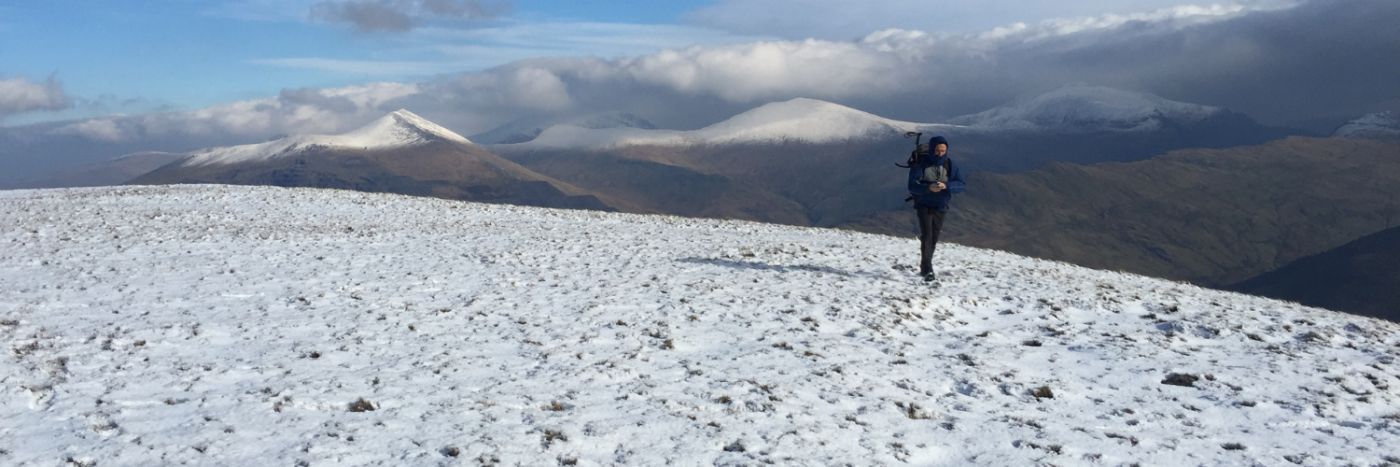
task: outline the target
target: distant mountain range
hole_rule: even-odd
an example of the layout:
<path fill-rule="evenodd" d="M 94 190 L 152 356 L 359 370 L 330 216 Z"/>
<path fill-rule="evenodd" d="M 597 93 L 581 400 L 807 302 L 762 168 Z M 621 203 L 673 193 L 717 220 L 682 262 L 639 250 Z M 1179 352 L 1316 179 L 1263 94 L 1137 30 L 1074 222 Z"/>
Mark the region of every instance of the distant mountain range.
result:
<path fill-rule="evenodd" d="M 1337 137 L 1383 139 L 1395 139 L 1400 140 L 1400 115 L 1393 112 L 1382 112 L 1369 114 L 1346 124 L 1338 128 L 1333 135 Z"/>
<path fill-rule="evenodd" d="M 1016 100 L 1001 107 L 950 120 L 973 130 L 963 135 L 964 145 L 975 156 L 968 162 L 975 169 L 1005 172 L 1035 169 L 1052 162 L 1069 162 L 1083 164 L 1113 161 L 1134 161 L 1154 156 L 1171 150 L 1187 148 L 1220 148 L 1259 144 L 1295 133 L 1285 129 L 1265 127 L 1243 114 L 1216 107 L 1172 101 L 1158 96 L 1098 86 L 1074 85 L 1056 89 L 1041 95 Z"/>
<path fill-rule="evenodd" d="M 263 143 L 201 150 L 132 180 L 133 184 L 218 183 L 227 184 L 323 187 L 397 193 L 515 204 L 609 210 L 626 209 L 625 203 L 609 204 L 602 197 L 529 170 L 477 146 L 468 139 L 405 110 L 398 110 L 355 131 L 339 135 L 308 135 L 287 137 Z"/>
<path fill-rule="evenodd" d="M 1070 85 L 1031 97 L 1019 99 L 1006 105 L 975 114 L 953 119 L 951 123 L 973 127 L 986 131 L 1012 131 L 1066 133 L 1092 133 L 1105 131 L 1144 132 L 1207 121 L 1229 112 L 1221 108 L 1173 101 L 1153 95 L 1099 86 Z"/>
<path fill-rule="evenodd" d="M 694 150 L 714 146 L 793 144 L 879 146 L 911 131 L 949 136 L 970 169 L 1004 172 L 1035 169 L 1049 162 L 1088 163 L 1137 160 L 1175 149 L 1198 147 L 1226 147 L 1256 144 L 1290 135 L 1288 130 L 1264 127 L 1245 115 L 1218 108 L 1172 101 L 1157 96 L 1096 86 L 1072 85 L 977 114 L 956 118 L 947 123 L 924 123 L 894 120 L 829 102 L 802 98 L 767 104 L 698 130 L 686 131 L 646 129 L 626 126 L 592 127 L 564 124 L 543 129 L 536 138 L 522 143 L 490 146 L 503 154 L 558 150 L 581 151 L 617 151 L 623 148 L 648 147 Z"/>
<path fill-rule="evenodd" d="M 632 127 L 591 128 L 568 124 L 552 126 L 542 131 L 537 138 L 509 147 L 498 147 L 503 151 L 515 152 L 542 149 L 607 150 L 636 146 L 686 147 L 749 144 L 770 144 L 793 143 L 822 144 L 896 137 L 905 132 L 920 129 L 934 130 L 953 128 L 949 125 L 922 124 L 888 119 L 845 106 L 815 99 L 800 98 L 763 105 L 702 129 L 689 131 L 647 129 Z"/>

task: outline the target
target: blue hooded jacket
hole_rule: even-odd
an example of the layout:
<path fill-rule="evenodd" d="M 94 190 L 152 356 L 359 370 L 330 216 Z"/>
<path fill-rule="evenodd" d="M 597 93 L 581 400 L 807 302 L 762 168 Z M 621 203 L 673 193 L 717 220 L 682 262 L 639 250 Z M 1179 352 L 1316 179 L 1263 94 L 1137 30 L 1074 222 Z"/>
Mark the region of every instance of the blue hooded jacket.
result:
<path fill-rule="evenodd" d="M 931 154 L 910 166 L 909 170 L 908 191 L 913 198 L 916 207 L 932 207 L 943 212 L 947 211 L 954 193 L 962 193 L 965 189 L 965 183 L 959 167 L 953 162 L 949 156 L 937 157 Z M 928 187 L 937 181 L 925 180 L 925 171 L 932 167 L 946 167 L 946 189 L 939 192 L 930 192 Z M 930 141 L 930 146 L 934 146 L 934 141 L 938 141 L 943 138 L 938 138 Z M 941 142 L 946 145 L 946 140 Z"/>

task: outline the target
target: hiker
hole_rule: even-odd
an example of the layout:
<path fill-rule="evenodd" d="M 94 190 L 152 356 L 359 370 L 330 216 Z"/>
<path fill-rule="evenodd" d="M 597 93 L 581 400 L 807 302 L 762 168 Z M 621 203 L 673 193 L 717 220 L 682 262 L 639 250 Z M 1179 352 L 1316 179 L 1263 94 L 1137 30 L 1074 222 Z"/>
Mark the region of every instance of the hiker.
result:
<path fill-rule="evenodd" d="M 914 202 L 920 231 L 921 256 L 920 267 L 920 274 L 926 282 L 936 280 L 936 274 L 932 268 L 932 258 L 953 194 L 963 192 L 965 187 L 961 172 L 948 155 L 948 142 L 942 135 L 931 138 L 927 146 L 920 145 L 910 159 L 908 189 Z"/>

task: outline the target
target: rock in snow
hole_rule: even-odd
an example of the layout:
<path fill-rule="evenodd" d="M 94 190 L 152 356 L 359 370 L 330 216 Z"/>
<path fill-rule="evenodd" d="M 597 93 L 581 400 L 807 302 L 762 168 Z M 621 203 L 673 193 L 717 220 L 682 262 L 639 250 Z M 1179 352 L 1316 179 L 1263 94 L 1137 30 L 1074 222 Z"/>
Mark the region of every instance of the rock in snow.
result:
<path fill-rule="evenodd" d="M 1121 464 L 1393 464 L 1400 441 L 1400 325 L 1177 283 L 952 245 L 938 249 L 939 288 L 930 288 L 913 275 L 914 239 L 741 222 L 515 207 L 330 190 L 211 186 L 173 186 L 0 192 L 0 386 L 0 464 L 421 465 L 452 462 L 523 464 L 897 464 L 938 465 Z M 1190 385 L 1162 384 L 1174 374 L 1196 377 Z"/>

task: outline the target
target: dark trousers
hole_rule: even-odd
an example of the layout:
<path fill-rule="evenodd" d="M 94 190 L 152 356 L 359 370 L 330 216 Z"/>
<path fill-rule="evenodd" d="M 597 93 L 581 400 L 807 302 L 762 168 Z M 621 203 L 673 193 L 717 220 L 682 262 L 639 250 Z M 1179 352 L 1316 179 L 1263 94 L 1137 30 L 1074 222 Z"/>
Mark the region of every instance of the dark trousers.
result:
<path fill-rule="evenodd" d="M 938 210 L 932 207 L 916 207 L 920 234 L 921 255 L 920 274 L 927 274 L 932 272 L 932 259 L 944 221 L 946 212 Z"/>

